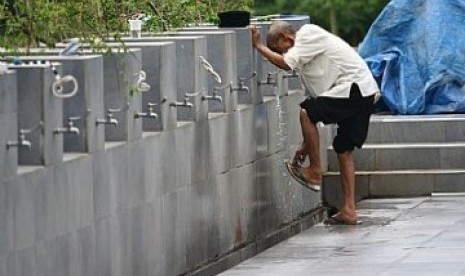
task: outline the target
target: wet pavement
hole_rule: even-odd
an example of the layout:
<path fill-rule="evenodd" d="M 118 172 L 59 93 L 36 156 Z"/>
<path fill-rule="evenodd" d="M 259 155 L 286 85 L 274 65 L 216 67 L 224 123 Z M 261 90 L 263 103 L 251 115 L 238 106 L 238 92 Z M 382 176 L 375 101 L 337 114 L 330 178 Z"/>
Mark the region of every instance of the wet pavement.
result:
<path fill-rule="evenodd" d="M 425 276 L 434 275 L 465 275 L 465 195 L 447 195 L 443 194 L 420 198 L 376 199 L 364 200 L 358 204 L 358 213 L 363 222 L 361 226 L 327 226 L 319 224 L 277 245 L 219 275 L 222 276 L 260 276 L 283 275 L 287 276 L 302 275 L 352 275 L 363 276 L 374 275 L 378 276 L 417 275 Z"/>

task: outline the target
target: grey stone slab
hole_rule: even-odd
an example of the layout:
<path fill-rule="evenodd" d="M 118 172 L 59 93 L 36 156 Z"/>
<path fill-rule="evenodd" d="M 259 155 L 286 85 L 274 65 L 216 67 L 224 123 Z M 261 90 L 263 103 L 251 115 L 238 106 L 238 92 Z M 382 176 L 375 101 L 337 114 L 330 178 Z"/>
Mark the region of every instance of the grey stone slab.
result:
<path fill-rule="evenodd" d="M 288 121 L 287 111 L 286 106 L 287 108 L 286 98 L 273 97 L 268 99 L 264 102 L 266 103 L 268 123 L 269 140 L 268 142 L 269 154 L 274 154 L 287 148 L 288 126 L 287 119 Z"/>
<path fill-rule="evenodd" d="M 78 264 L 76 268 L 76 275 L 97 275 L 96 270 L 97 263 L 96 262 L 97 258 L 96 251 L 96 233 L 94 225 L 90 225 L 77 230 L 76 233 L 76 261 Z"/>
<path fill-rule="evenodd" d="M 279 224 L 277 213 L 277 209 L 275 207 L 275 200 L 271 192 L 272 183 L 278 180 L 273 179 L 272 168 L 272 162 L 276 160 L 272 158 L 265 158 L 257 161 L 256 166 L 255 180 L 256 194 L 256 200 L 254 208 L 257 210 L 257 223 L 258 227 L 257 231 L 258 237 L 264 237 L 275 230 Z"/>
<path fill-rule="evenodd" d="M 91 159 L 89 155 L 83 155 L 77 156 L 74 159 L 64 162 L 65 180 L 69 188 L 70 196 L 69 194 L 70 201 L 69 203 L 71 208 L 69 217 L 71 218 L 71 229 L 77 229 L 91 224 L 94 220 L 94 206 L 93 208 L 94 198 L 93 175 L 94 174 L 81 172 L 91 172 L 93 167 L 92 157 Z"/>
<path fill-rule="evenodd" d="M 108 154 L 104 151 L 100 151 L 92 154 L 93 162 L 93 167 L 92 171 L 93 179 L 93 193 L 94 218 L 98 220 L 111 215 L 116 209 L 117 204 L 116 199 L 116 191 L 115 187 L 111 185 L 109 172 L 110 170 L 110 165 L 108 159 Z"/>
<path fill-rule="evenodd" d="M 209 152 L 211 143 L 209 134 L 210 130 L 209 131 L 210 126 L 209 121 L 200 121 L 195 123 L 193 127 L 192 138 L 190 147 L 192 152 L 192 158 L 191 164 L 196 164 L 191 167 L 191 183 L 195 184 L 198 183 L 203 183 L 207 182 L 211 167 L 210 152 Z"/>
<path fill-rule="evenodd" d="M 207 262 L 208 258 L 209 224 L 208 209 L 212 207 L 210 200 L 208 197 L 210 194 L 208 190 L 211 188 L 207 185 L 192 185 L 187 191 L 187 204 L 188 208 L 187 213 L 186 253 L 186 270 L 191 270 L 203 263 Z"/>
<path fill-rule="evenodd" d="M 71 274 L 72 270 L 71 262 L 76 261 L 72 258 L 75 248 L 75 241 L 74 236 L 70 235 L 65 235 L 63 236 L 58 236 L 50 240 L 46 240 L 39 242 L 36 246 L 37 270 L 37 275 L 74 275 L 76 274 Z"/>
<path fill-rule="evenodd" d="M 218 196 L 218 203 L 216 206 L 219 218 L 218 222 L 219 230 L 219 252 L 227 252 L 233 249 L 236 238 L 235 235 L 236 224 L 238 220 L 239 196 L 239 189 L 232 182 L 232 172 L 226 172 L 228 173 L 221 174 L 216 177 L 216 181 Z M 240 233 L 238 229 L 237 233 Z"/>
<path fill-rule="evenodd" d="M 230 118 L 232 121 L 233 130 L 232 137 L 233 166 L 236 167 L 244 165 L 251 162 L 256 159 L 256 130 L 254 121 L 255 109 L 253 106 L 242 106 L 242 108 L 233 113 Z"/>
<path fill-rule="evenodd" d="M 210 156 L 209 157 L 211 161 L 211 166 L 210 170 L 215 174 L 223 173 L 227 171 L 231 168 L 232 160 L 232 153 L 231 149 L 232 143 L 231 138 L 232 140 L 232 129 L 230 124 L 231 122 L 229 114 L 209 114 L 209 135 L 210 147 L 209 152 Z"/>
<path fill-rule="evenodd" d="M 370 127 L 374 129 L 371 131 L 367 141 L 373 143 L 402 143 L 415 142 L 420 140 L 427 142 L 441 142 L 446 141 L 446 125 L 444 122 L 436 121 L 428 121 L 420 123 L 409 120 L 405 121 L 400 119 L 394 122 L 388 122 L 380 121 L 377 116 L 373 116 L 375 121 L 372 120 Z"/>
<path fill-rule="evenodd" d="M 36 238 L 36 219 L 41 219 L 36 217 L 35 203 L 36 191 L 35 187 L 42 181 L 44 181 L 43 176 L 43 170 L 39 169 L 29 173 L 18 176 L 18 177 L 13 184 L 10 196 L 13 200 L 14 204 L 14 246 L 16 250 L 32 247 L 34 245 Z"/>
<path fill-rule="evenodd" d="M 175 163 L 176 183 L 175 190 L 182 189 L 186 188 L 192 184 L 193 175 L 192 174 L 196 167 L 196 164 L 191 161 L 195 159 L 193 153 L 194 151 L 193 144 L 194 140 L 195 124 L 190 122 L 188 123 L 179 123 L 178 127 L 175 131 L 175 145 L 174 149 L 176 149 L 175 153 Z M 165 191 L 169 191 L 166 188 Z M 173 188 L 169 189 L 172 190 Z"/>
<path fill-rule="evenodd" d="M 291 185 L 297 185 L 299 184 L 292 183 L 284 166 L 284 164 L 279 154 L 271 156 L 271 174 L 272 182 L 270 183 L 272 203 L 273 207 L 276 211 L 278 221 L 280 225 L 288 223 L 292 220 L 292 200 L 294 200 L 290 195 L 290 190 Z"/>
<path fill-rule="evenodd" d="M 0 81 L 1 85 L 0 92 L 0 114 L 7 113 L 17 113 L 17 75 L 15 71 L 8 71 L 8 72 L 0 74 Z"/>
<path fill-rule="evenodd" d="M 441 148 L 439 149 L 440 157 L 440 166 L 435 168 L 448 169 L 457 169 L 464 168 L 465 166 L 465 147 L 458 146 L 456 147 L 447 147 Z"/>
<path fill-rule="evenodd" d="M 0 178 L 4 181 L 10 179 L 16 175 L 18 160 L 18 149 L 15 147 L 7 147 L 7 142 L 15 142 L 18 140 L 17 107 L 17 85 L 16 72 L 12 71 L 8 71 L 7 73 L 0 74 L 0 129 L 1 127 L 0 136 Z"/>
<path fill-rule="evenodd" d="M 54 192 L 54 170 L 51 168 L 45 168 L 41 177 L 37 177 L 34 184 L 29 187 L 34 190 L 34 205 L 35 215 L 34 213 L 35 221 L 35 240 L 38 241 L 45 239 L 50 239 L 58 235 L 58 228 L 56 215 L 57 211 L 56 200 Z"/>
<path fill-rule="evenodd" d="M 8 112 L 10 113 L 0 113 L 0 126 L 2 130 L 0 132 L 0 179 L 4 181 L 14 178 L 17 174 L 18 156 L 18 147 L 7 147 L 8 142 L 12 143 L 16 143 L 18 140 L 18 134 L 17 113 Z"/>
<path fill-rule="evenodd" d="M 145 217 L 145 209 L 141 206 L 137 207 L 119 214 L 117 220 L 117 227 L 119 230 L 120 244 L 117 246 L 121 249 L 119 258 L 114 259 L 115 261 L 112 265 L 121 271 L 121 275 L 146 275 L 144 264 L 146 261 L 144 253 L 143 227 L 143 220 Z"/>
<path fill-rule="evenodd" d="M 239 193 L 238 201 L 239 205 L 238 215 L 235 222 L 235 227 L 234 229 L 235 237 L 234 241 L 236 246 L 242 245 L 252 240 L 256 237 L 259 228 L 258 223 L 257 202 L 256 187 L 256 183 L 253 176 L 255 175 L 256 169 L 255 163 L 245 165 L 232 171 L 232 183 L 238 191 Z"/>
<path fill-rule="evenodd" d="M 0 183 L 0 241 L 0 256 L 5 256 L 10 252 L 14 250 L 15 233 L 14 230 L 14 197 L 13 190 L 16 183 L 15 181 L 8 181 L 10 182 Z"/>
<path fill-rule="evenodd" d="M 440 159 L 435 157 L 439 157 L 439 152 L 440 152 L 438 148 L 388 148 L 384 149 L 376 149 L 375 155 L 376 157 L 376 168 L 380 170 L 412 169 L 423 169 L 440 168 Z"/>
<path fill-rule="evenodd" d="M 177 186 L 180 181 L 177 180 L 182 176 L 177 174 L 177 170 L 180 169 L 179 164 L 177 162 L 177 154 L 178 150 L 176 146 L 178 141 L 176 139 L 177 137 L 175 131 L 168 132 L 163 132 L 161 139 L 161 154 L 159 157 L 162 164 L 162 168 L 161 172 L 163 177 L 164 194 L 170 193 L 177 190 Z M 173 149 L 176 149 L 176 152 L 173 152 Z M 175 157 L 172 156 L 176 153 Z"/>
<path fill-rule="evenodd" d="M 299 104 L 303 99 L 303 93 L 300 91 L 290 91 L 285 102 L 287 106 L 285 108 L 287 117 L 286 115 L 287 120 L 286 120 L 288 128 L 288 144 L 299 144 L 303 141 L 300 122 L 300 108 Z"/>
<path fill-rule="evenodd" d="M 374 175 L 370 176 L 369 193 L 370 197 L 395 196 L 401 196 L 405 197 L 410 196 L 419 196 L 430 195 L 434 190 L 434 175 L 406 175 L 401 174 L 397 175 Z"/>
<path fill-rule="evenodd" d="M 96 265 L 95 270 L 95 275 L 101 276 L 108 275 L 115 275 L 112 270 L 112 254 L 118 253 L 113 251 L 112 244 L 114 232 L 112 231 L 114 222 L 112 223 L 114 217 L 108 217 L 103 219 L 96 221 L 95 226 L 96 245 L 95 262 Z"/>
<path fill-rule="evenodd" d="M 146 205 L 146 211 L 145 209 L 146 216 L 144 220 L 143 231 L 144 246 L 143 247 L 147 262 L 147 275 L 165 275 L 165 262 L 164 244 L 165 242 L 163 238 L 163 213 L 162 198 L 155 198 L 153 201 Z"/>
<path fill-rule="evenodd" d="M 108 156 L 109 168 L 108 172 L 110 176 L 109 181 L 110 187 L 115 191 L 114 193 L 116 201 L 116 205 L 117 211 L 127 210 L 130 206 L 128 195 L 123 192 L 130 188 L 128 186 L 130 182 L 129 179 L 129 164 L 128 166 L 129 156 L 128 149 L 125 145 L 121 145 L 107 150 Z M 111 194 L 114 192 L 109 192 Z"/>
<path fill-rule="evenodd" d="M 255 105 L 255 111 L 254 118 L 255 122 L 256 140 L 256 158 L 258 159 L 263 158 L 269 154 L 270 128 L 271 122 L 274 118 L 270 118 L 268 111 L 269 109 L 267 103 L 264 103 Z"/>
<path fill-rule="evenodd" d="M 151 168 L 146 168 L 145 157 L 144 159 L 145 151 L 144 144 L 142 141 L 139 141 L 128 144 L 128 163 L 127 161 L 128 168 L 127 172 L 128 174 L 127 183 L 125 183 L 120 192 L 124 199 L 122 204 L 124 205 L 123 209 L 131 209 L 136 206 L 140 205 L 146 201 L 146 189 L 144 175 L 145 177 L 145 170 Z"/>
<path fill-rule="evenodd" d="M 206 211 L 207 223 L 207 257 L 209 261 L 213 260 L 221 254 L 220 249 L 220 206 L 224 203 L 219 200 L 219 192 L 217 180 L 217 176 L 212 174 L 209 178 L 209 181 L 206 183 L 206 187 L 204 195 L 208 199 L 206 203 L 207 207 Z"/>
<path fill-rule="evenodd" d="M 186 247 L 187 239 L 186 241 L 187 229 L 187 207 L 188 209 L 187 200 L 188 196 L 187 193 L 187 189 L 183 189 L 176 192 L 165 195 L 162 200 L 163 208 L 163 233 L 165 260 L 165 275 L 177 275 L 183 272 L 186 265 Z"/>
<path fill-rule="evenodd" d="M 435 175 L 434 186 L 434 192 L 445 192 L 449 193 L 458 192 L 465 192 L 465 180 L 464 175 L 465 173 L 452 173 L 448 174 L 444 173 L 445 174 L 441 174 Z"/>
<path fill-rule="evenodd" d="M 161 133 L 153 133 L 155 134 L 144 135 L 143 142 L 143 152 L 144 150 L 143 158 L 144 156 L 143 165 L 144 174 L 145 192 L 145 196 L 146 202 L 150 202 L 155 199 L 160 198 L 164 193 L 164 182 L 162 168 L 164 162 L 162 155 L 163 150 L 162 145 L 162 137 Z"/>
<path fill-rule="evenodd" d="M 465 123 L 462 121 L 450 121 L 452 122 L 447 122 L 445 127 L 446 131 L 446 141 L 452 142 L 455 141 L 464 141 L 465 133 Z"/>
<path fill-rule="evenodd" d="M 36 256 L 34 247 L 28 247 L 30 248 L 25 248 L 11 253 L 8 258 L 8 269 L 9 274 L 7 275 L 23 276 L 36 275 L 38 272 L 38 267 L 39 265 Z"/>
<path fill-rule="evenodd" d="M 127 199 L 125 202 L 125 195 L 121 193 L 128 184 L 129 183 L 128 168 L 128 154 L 127 147 L 122 144 L 97 153 L 93 155 L 93 159 L 94 197 L 94 214 L 95 218 L 101 218 L 109 216 L 120 210 L 127 208 Z"/>

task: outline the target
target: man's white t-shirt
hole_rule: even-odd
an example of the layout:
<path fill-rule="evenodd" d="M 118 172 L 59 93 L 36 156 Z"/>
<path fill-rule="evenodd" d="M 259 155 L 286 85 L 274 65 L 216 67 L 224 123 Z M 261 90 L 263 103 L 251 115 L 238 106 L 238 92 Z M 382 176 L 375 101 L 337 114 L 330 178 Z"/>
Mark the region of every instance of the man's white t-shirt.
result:
<path fill-rule="evenodd" d="M 290 48 L 284 55 L 284 62 L 292 69 L 296 69 L 300 70 L 302 82 L 311 97 L 349 98 L 352 83 L 357 83 L 363 97 L 369 96 L 378 93 L 379 89 L 367 65 L 364 61 L 353 48 L 340 38 L 313 24 L 306 24 L 297 32 L 294 47 Z"/>

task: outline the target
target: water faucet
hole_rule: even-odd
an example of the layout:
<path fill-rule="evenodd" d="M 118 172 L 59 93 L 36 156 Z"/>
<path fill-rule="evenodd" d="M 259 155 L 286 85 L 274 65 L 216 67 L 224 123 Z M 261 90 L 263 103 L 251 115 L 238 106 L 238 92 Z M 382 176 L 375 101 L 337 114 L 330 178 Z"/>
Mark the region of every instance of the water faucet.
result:
<path fill-rule="evenodd" d="M 190 102 L 189 101 L 189 97 L 192 97 L 197 95 L 200 93 L 196 93 L 192 94 L 186 93 L 184 98 L 182 102 L 176 102 L 178 101 L 172 102 L 170 102 L 169 105 L 171 107 L 182 107 L 193 108 L 194 106 L 194 104 Z"/>
<path fill-rule="evenodd" d="M 96 125 L 102 124 L 107 125 L 113 125 L 116 127 L 118 124 L 118 120 L 114 118 L 114 113 L 123 111 L 121 110 L 123 109 L 113 109 L 109 108 L 107 111 L 106 117 L 103 119 L 97 119 L 96 121 Z"/>
<path fill-rule="evenodd" d="M 231 88 L 231 92 L 235 91 L 240 92 L 244 92 L 248 93 L 249 91 L 249 89 L 246 85 L 245 87 L 245 82 L 250 80 L 256 77 L 257 73 L 254 71 L 252 74 L 252 76 L 247 78 L 243 78 L 239 77 L 238 80 L 238 87 L 233 87 Z"/>
<path fill-rule="evenodd" d="M 159 103 L 155 103 L 149 102 L 147 104 L 147 112 L 144 113 L 140 112 L 135 113 L 134 117 L 135 119 L 142 118 L 147 118 L 158 119 L 158 114 L 154 111 L 154 107 L 160 104 L 162 104 L 166 102 L 167 101 L 166 97 L 163 97 Z"/>
<path fill-rule="evenodd" d="M 282 77 L 285 78 L 299 78 L 300 76 L 297 72 L 297 71 L 298 70 L 294 69 L 291 74 L 286 74 Z"/>
<path fill-rule="evenodd" d="M 67 133 L 77 135 L 81 134 L 80 133 L 80 129 L 74 126 L 74 122 L 81 119 L 81 117 L 70 117 L 69 116 L 68 121 L 65 127 L 59 127 L 54 129 L 53 133 L 56 134 L 63 134 Z"/>
<path fill-rule="evenodd" d="M 26 139 L 26 134 L 30 133 L 33 130 L 29 129 L 20 129 L 18 135 L 18 140 L 16 141 L 7 141 L 6 147 L 9 149 L 12 147 L 24 147 L 29 149 L 30 150 L 32 146 L 31 142 L 30 141 Z"/>
<path fill-rule="evenodd" d="M 267 77 L 265 81 L 258 82 L 259 85 L 268 85 L 277 86 L 277 83 L 274 77 L 272 76 L 277 74 L 277 72 L 275 73 L 269 73 L 271 72 L 267 73 Z"/>
<path fill-rule="evenodd" d="M 222 98 L 219 94 L 218 96 L 219 89 L 216 87 L 215 87 L 211 95 L 202 96 L 202 100 L 213 101 L 219 101 L 217 102 L 222 103 Z"/>

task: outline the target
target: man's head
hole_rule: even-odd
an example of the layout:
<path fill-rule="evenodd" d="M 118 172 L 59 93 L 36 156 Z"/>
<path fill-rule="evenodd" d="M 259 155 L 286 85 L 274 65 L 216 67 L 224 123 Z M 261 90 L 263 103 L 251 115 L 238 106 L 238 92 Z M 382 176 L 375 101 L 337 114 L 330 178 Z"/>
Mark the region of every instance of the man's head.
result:
<path fill-rule="evenodd" d="M 286 53 L 290 48 L 294 46 L 295 38 L 295 32 L 291 24 L 284 21 L 274 21 L 270 27 L 269 31 L 267 35 L 267 46 L 272 50 L 280 54 Z"/>

